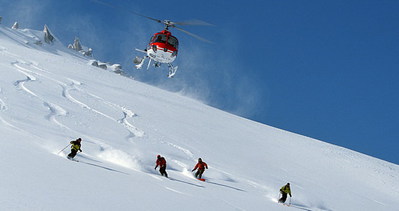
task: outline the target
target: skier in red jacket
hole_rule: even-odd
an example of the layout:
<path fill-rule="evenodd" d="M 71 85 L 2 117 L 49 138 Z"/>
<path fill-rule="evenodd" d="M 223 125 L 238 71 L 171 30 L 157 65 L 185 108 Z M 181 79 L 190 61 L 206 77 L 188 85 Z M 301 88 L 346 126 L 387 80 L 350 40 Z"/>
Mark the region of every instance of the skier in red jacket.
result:
<path fill-rule="evenodd" d="M 196 170 L 197 169 L 198 169 L 196 173 L 195 172 L 195 177 L 199 179 L 203 178 L 202 177 L 203 172 L 204 174 L 205 168 L 208 169 L 208 167 L 206 163 L 202 161 L 201 157 L 200 159 L 199 157 L 198 162 L 192 171 L 192 172 Z"/>
<path fill-rule="evenodd" d="M 157 169 L 158 165 L 160 167 L 159 172 L 160 170 L 161 175 L 167 177 L 168 179 L 168 175 L 166 171 L 166 162 L 165 158 L 159 155 L 157 155 L 157 157 L 155 169 Z"/>

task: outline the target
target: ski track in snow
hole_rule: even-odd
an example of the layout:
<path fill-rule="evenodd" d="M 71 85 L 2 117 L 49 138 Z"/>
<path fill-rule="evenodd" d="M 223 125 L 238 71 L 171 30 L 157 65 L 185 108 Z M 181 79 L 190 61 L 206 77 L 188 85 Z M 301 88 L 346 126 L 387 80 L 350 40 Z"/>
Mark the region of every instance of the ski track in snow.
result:
<path fill-rule="evenodd" d="M 61 127 L 67 128 L 69 128 L 59 122 L 56 118 L 58 116 L 65 116 L 67 115 L 67 111 L 60 106 L 58 106 L 58 105 L 46 102 L 44 102 L 44 105 L 48 107 L 50 111 L 50 113 L 47 117 L 47 119 L 48 119 Z"/>
<path fill-rule="evenodd" d="M 8 108 L 5 102 L 0 98 L 0 111 L 4 111 L 8 109 Z M 2 88 L 0 88 L 0 95 L 2 92 Z"/>
<path fill-rule="evenodd" d="M 30 82 L 36 81 L 37 80 L 35 76 L 32 75 L 35 74 L 42 77 L 44 76 L 29 69 L 22 67 L 21 63 L 22 64 L 26 65 L 31 66 L 31 63 L 26 62 L 22 61 L 15 61 L 17 62 L 12 62 L 12 64 L 16 69 L 18 71 L 24 74 L 27 78 L 28 79 L 23 80 L 19 80 L 14 83 L 15 85 L 16 86 L 33 96 L 36 97 L 42 101 L 43 101 L 43 105 L 47 107 L 50 111 L 50 112 L 46 117 L 48 120 L 63 128 L 68 128 L 68 127 L 60 123 L 56 118 L 58 116 L 65 116 L 67 115 L 67 111 L 60 106 L 56 104 L 47 101 L 43 98 L 27 88 L 26 89 L 25 83 Z M 55 82 L 62 83 L 53 79 L 51 79 Z"/>
<path fill-rule="evenodd" d="M 87 93 L 87 94 L 96 99 L 111 107 L 122 111 L 123 115 L 124 116 L 120 119 L 116 121 L 120 123 L 124 126 L 124 127 L 130 131 L 131 135 L 131 137 L 142 137 L 145 135 L 144 131 L 141 130 L 136 127 L 127 120 L 130 119 L 136 116 L 137 116 L 134 112 L 127 108 L 113 103 L 105 100 L 102 98 L 93 94 L 89 93 Z"/>
<path fill-rule="evenodd" d="M 69 113 L 59 105 L 46 101 L 45 99 L 39 96 L 35 93 L 25 87 L 24 84 L 27 82 L 35 81 L 37 79 L 31 74 L 35 74 L 48 79 L 58 84 L 64 89 L 62 94 L 64 97 L 67 96 L 68 88 L 67 84 L 48 76 L 39 73 L 29 69 L 22 67 L 22 65 L 26 65 L 42 72 L 50 73 L 40 68 L 32 65 L 32 63 L 19 60 L 16 61 L 11 63 L 16 69 L 16 70 L 24 74 L 28 78 L 24 80 L 19 80 L 14 83 L 14 85 L 28 93 L 38 98 L 43 101 L 43 105 L 49 108 L 50 113 L 45 117 L 50 121 L 59 126 L 67 129 L 73 132 L 73 134 L 79 134 L 79 132 L 74 130 L 59 122 L 56 118 L 58 116 L 65 116 Z M 96 144 L 100 145 L 106 142 L 100 142 Z M 91 137 L 90 140 L 96 140 L 96 138 Z"/>
<path fill-rule="evenodd" d="M 20 59 L 21 57 L 15 54 L 11 53 L 9 51 L 8 52 L 6 47 L 5 47 L 0 46 L 0 50 L 1 54 L 12 58 L 15 59 Z"/>
<path fill-rule="evenodd" d="M 162 141 L 159 143 L 165 144 L 171 147 L 183 152 L 183 153 L 187 155 L 187 157 L 192 158 L 194 158 L 194 154 L 189 150 L 172 143 L 167 141 Z"/>
<path fill-rule="evenodd" d="M 70 93 L 71 90 L 76 90 L 80 91 L 76 88 L 72 87 L 73 88 L 68 88 L 64 89 L 63 96 L 65 97 L 72 102 L 79 105 L 81 107 L 88 110 L 100 115 L 108 119 L 115 121 L 117 121 L 117 120 L 110 116 L 102 112 L 95 109 L 80 101 L 73 97 L 72 96 Z"/>
<path fill-rule="evenodd" d="M 62 87 L 63 91 L 62 96 L 86 109 L 103 116 L 111 120 L 119 123 L 123 125 L 129 132 L 127 139 L 129 140 L 134 137 L 142 137 L 145 135 L 144 131 L 139 129 L 129 122 L 129 119 L 131 119 L 137 115 L 132 111 L 123 106 L 118 105 L 107 101 L 97 96 L 84 91 L 76 87 L 83 84 L 78 81 L 73 79 L 65 78 L 73 84 L 69 85 L 65 83 L 43 74 L 38 73 L 38 71 L 44 73 L 49 74 L 53 74 L 39 67 L 37 63 L 33 62 L 27 62 L 22 60 L 20 56 L 13 54 L 7 51 L 7 48 L 0 46 L 0 52 L 3 54 L 16 60 L 16 61 L 11 63 L 16 69 L 18 71 L 26 75 L 26 79 L 16 81 L 15 85 L 26 92 L 36 97 L 38 97 L 35 93 L 28 89 L 25 85 L 28 82 L 36 81 L 36 77 L 32 75 L 34 74 L 43 77 L 57 83 Z M 74 98 L 68 93 L 72 90 L 76 90 L 89 96 L 93 97 L 103 103 L 107 105 L 120 110 L 122 114 L 122 118 L 118 119 L 113 118 L 93 108 Z M 62 116 L 68 113 L 60 106 L 46 101 L 41 98 L 44 102 L 45 106 L 49 107 L 51 113 L 46 117 L 52 121 L 59 126 L 70 129 L 66 126 L 61 124 L 56 120 L 55 116 Z M 37 71 L 34 71 L 27 68 L 22 67 L 21 65 L 25 65 Z"/>
<path fill-rule="evenodd" d="M 144 131 L 140 130 L 129 122 L 128 119 L 132 118 L 137 115 L 130 110 L 123 107 L 120 108 L 123 110 L 124 117 L 118 121 L 121 123 L 135 136 L 139 137 L 143 137 L 145 135 Z"/>
<path fill-rule="evenodd" d="M 70 78 L 65 78 L 70 84 L 65 83 L 50 76 L 52 73 L 36 66 L 33 62 L 26 62 L 22 60 L 18 60 L 11 63 L 17 71 L 25 75 L 26 79 L 16 81 L 14 85 L 20 89 L 37 98 L 43 101 L 43 105 L 47 107 L 50 111 L 46 118 L 55 124 L 70 131 L 74 134 L 79 134 L 79 132 L 72 129 L 61 123 L 57 119 L 58 116 L 67 116 L 68 112 L 61 106 L 46 100 L 42 97 L 25 86 L 26 83 L 36 81 L 37 79 L 34 75 L 40 78 L 44 78 L 54 82 L 62 87 L 62 91 L 61 96 L 80 106 L 104 117 L 120 124 L 130 132 L 128 139 L 134 137 L 143 137 L 145 132 L 140 130 L 127 120 L 137 115 L 134 112 L 127 108 L 107 101 L 95 95 L 89 93 L 77 87 L 83 84 L 78 81 Z M 98 155 L 99 158 L 123 167 L 143 172 L 143 166 L 139 159 L 132 155 L 128 154 L 121 150 L 115 149 L 106 144 L 106 141 L 95 137 L 84 135 L 89 142 L 98 146 L 100 152 Z M 87 96 L 95 99 L 95 100 L 121 112 L 122 116 L 120 119 L 114 118 L 74 98 L 70 93 L 71 90 L 75 90 Z M 6 105 L 2 102 L 3 107 Z"/>
<path fill-rule="evenodd" d="M 0 115 L 0 122 L 6 125 L 7 126 L 8 126 L 15 129 L 19 130 L 19 128 L 18 128 L 7 121 Z"/>
<path fill-rule="evenodd" d="M 30 71 L 26 71 L 26 69 L 24 68 L 22 68 L 18 65 L 19 61 L 14 62 L 10 63 L 15 67 L 17 71 L 25 75 L 26 77 L 26 79 L 18 80 L 14 83 L 14 85 L 28 93 L 36 97 L 38 96 L 33 92 L 27 88 L 26 89 L 25 83 L 32 82 L 32 81 L 36 81 L 36 77 L 32 76 L 34 75 L 29 74 Z"/>
<path fill-rule="evenodd" d="M 78 81 L 73 79 L 68 78 L 66 79 L 72 83 L 69 85 L 54 78 L 41 73 L 52 74 L 52 73 L 36 66 L 31 62 L 27 62 L 19 60 L 11 64 L 20 72 L 26 75 L 27 79 L 15 81 L 15 85 L 17 86 L 33 96 L 38 97 L 37 94 L 26 88 L 25 83 L 37 80 L 36 77 L 32 75 L 34 74 L 44 78 L 48 79 L 56 83 L 62 87 L 63 91 L 62 96 L 66 98 L 72 102 L 82 107 L 113 121 L 121 124 L 128 130 L 130 134 L 127 139 L 134 137 L 143 137 L 145 133 L 141 130 L 136 127 L 127 120 L 137 115 L 132 111 L 124 107 L 107 101 L 95 95 L 89 93 L 77 87 L 78 86 L 83 84 Z M 114 118 L 80 101 L 73 97 L 70 93 L 71 90 L 75 90 L 80 92 L 101 102 L 113 108 L 121 111 L 123 117 L 119 119 Z M 51 113 L 48 117 L 48 119 L 54 122 L 54 123 L 63 127 L 67 127 L 56 120 L 54 116 L 65 116 L 68 112 L 60 106 L 52 103 L 48 102 L 41 98 L 46 106 L 50 109 Z M 37 71 L 22 67 L 21 63 L 22 64 L 31 67 Z M 38 71 L 42 73 L 36 72 Z"/>
<path fill-rule="evenodd" d="M 129 139 L 135 137 L 142 137 L 146 134 L 141 130 L 136 127 L 127 120 L 136 116 L 136 114 L 132 111 L 130 110 L 125 107 L 115 104 L 104 99 L 100 97 L 90 93 L 83 90 L 76 86 L 83 84 L 73 79 L 69 79 L 72 83 L 69 88 L 65 89 L 63 96 L 82 107 L 82 108 L 87 109 L 106 118 L 118 123 L 122 124 L 129 132 L 131 134 L 126 138 Z M 114 109 L 114 110 L 121 111 L 122 115 L 122 119 L 117 119 L 110 116 L 80 101 L 73 97 L 69 92 L 73 90 L 75 90 L 89 97 L 93 98 L 97 101 L 102 103 Z"/>
<path fill-rule="evenodd" d="M 6 103 L 0 98 L 0 112 L 4 112 L 9 109 L 8 108 L 8 107 Z M 0 115 L 0 122 L 1 122 L 6 125 L 15 129 L 19 129 L 7 121 Z M 2 92 L 2 88 L 0 88 L 0 95 Z"/>
<path fill-rule="evenodd" d="M 165 186 L 164 188 L 173 192 L 185 195 L 189 195 L 185 193 L 172 188 Z"/>

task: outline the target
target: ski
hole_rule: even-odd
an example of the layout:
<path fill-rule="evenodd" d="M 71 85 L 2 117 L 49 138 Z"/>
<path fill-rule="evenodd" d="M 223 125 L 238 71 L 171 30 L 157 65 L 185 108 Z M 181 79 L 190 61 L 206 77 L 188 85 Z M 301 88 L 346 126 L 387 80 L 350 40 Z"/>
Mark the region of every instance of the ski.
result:
<path fill-rule="evenodd" d="M 277 203 L 285 206 L 290 207 L 291 207 L 291 204 L 289 204 L 279 202 Z"/>
<path fill-rule="evenodd" d="M 79 162 L 79 161 L 73 158 L 67 157 L 67 159 L 72 161 Z"/>

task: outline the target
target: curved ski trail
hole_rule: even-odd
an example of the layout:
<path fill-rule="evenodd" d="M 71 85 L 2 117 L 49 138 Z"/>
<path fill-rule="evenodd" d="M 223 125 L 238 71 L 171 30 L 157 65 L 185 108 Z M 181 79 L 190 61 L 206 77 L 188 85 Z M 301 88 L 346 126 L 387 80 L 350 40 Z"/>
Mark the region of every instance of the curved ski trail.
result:
<path fill-rule="evenodd" d="M 4 111 L 8 110 L 8 107 L 6 103 L 0 98 L 0 112 L 4 112 Z M 7 121 L 0 115 L 0 122 L 1 122 L 6 125 L 12 128 L 16 129 L 20 130 L 19 129 Z M 0 95 L 2 92 L 2 88 L 0 88 Z"/>
<path fill-rule="evenodd" d="M 30 63 L 18 61 L 12 63 L 12 64 L 16 69 L 18 71 L 25 75 L 28 78 L 24 80 L 19 80 L 14 83 L 15 85 L 16 86 L 33 96 L 39 99 L 43 102 L 43 105 L 47 107 L 50 111 L 50 112 L 46 117 L 48 120 L 63 128 L 68 128 L 67 126 L 57 121 L 56 116 L 66 116 L 68 112 L 59 105 L 50 102 L 45 99 L 32 91 L 30 89 L 26 88 L 25 83 L 30 82 L 36 81 L 38 79 L 32 74 L 35 74 L 39 76 L 44 77 L 43 75 L 23 67 L 19 64 L 24 64 L 29 66 L 32 63 Z M 51 78 L 47 77 L 45 77 L 51 80 L 55 81 L 59 84 L 63 84 L 61 82 Z"/>
<path fill-rule="evenodd" d="M 128 120 L 137 115 L 134 112 L 124 107 L 107 101 L 97 96 L 87 92 L 77 87 L 78 86 L 83 84 L 78 81 L 70 78 L 65 79 L 72 83 L 68 84 L 48 75 L 52 73 L 39 67 L 35 65 L 31 62 L 27 62 L 20 60 L 15 61 L 11 64 L 20 72 L 27 76 L 27 79 L 17 81 L 15 84 L 22 89 L 33 96 L 38 97 L 37 94 L 25 87 L 25 83 L 28 82 L 35 81 L 36 77 L 32 75 L 34 74 L 54 82 L 63 88 L 62 96 L 66 98 L 72 102 L 82 107 L 102 116 L 115 122 L 121 123 L 130 133 L 128 138 L 133 137 L 143 137 L 145 132 L 132 125 Z M 122 119 L 117 119 L 110 116 L 80 101 L 73 97 L 70 93 L 71 90 L 75 90 L 79 92 L 88 96 L 92 97 L 98 101 L 113 108 L 118 110 L 122 115 Z M 44 104 L 49 107 L 50 110 L 53 115 L 49 115 L 48 118 L 53 121 L 58 125 L 62 126 L 53 116 L 65 116 L 68 112 L 60 106 L 53 103 L 47 102 L 42 98 L 41 99 L 46 102 Z M 21 66 L 21 65 L 25 65 L 41 72 L 41 73 L 32 70 Z M 64 124 L 63 127 L 67 127 Z"/>
<path fill-rule="evenodd" d="M 77 104 L 83 108 L 87 109 L 104 117 L 113 121 L 121 124 L 128 130 L 130 134 L 127 138 L 129 139 L 133 137 L 142 137 L 146 134 L 141 130 L 136 127 L 131 123 L 130 124 L 129 119 L 131 119 L 137 116 L 134 112 L 127 108 L 108 101 L 96 95 L 90 93 L 76 86 L 76 85 L 80 85 L 82 83 L 75 83 L 78 81 L 72 81 L 72 85 L 70 86 L 73 88 L 68 89 L 64 92 L 64 96 L 71 101 Z M 71 90 L 76 90 L 92 98 L 96 101 L 100 103 L 102 103 L 110 107 L 114 110 L 118 112 L 122 113 L 122 118 L 118 119 L 110 116 L 80 101 L 73 97 L 70 93 Z"/>
<path fill-rule="evenodd" d="M 32 62 L 26 62 L 20 59 L 19 59 L 11 63 L 15 70 L 26 76 L 26 79 L 17 80 L 14 84 L 16 87 L 20 89 L 43 102 L 43 105 L 49 109 L 49 113 L 45 116 L 49 121 L 62 128 L 66 129 L 77 136 L 82 137 L 87 143 L 91 143 L 98 147 L 99 152 L 95 157 L 100 159 L 119 166 L 137 171 L 144 172 L 143 168 L 144 164 L 141 163 L 139 158 L 133 155 L 127 153 L 122 150 L 117 149 L 107 144 L 105 140 L 97 137 L 92 137 L 86 134 L 82 135 L 80 132 L 68 127 L 57 120 L 57 117 L 68 115 L 68 111 L 61 106 L 48 100 L 44 97 L 28 88 L 27 88 L 26 84 L 45 79 L 53 82 L 61 87 L 61 97 L 65 98 L 71 102 L 76 104 L 83 108 L 115 122 L 121 125 L 129 131 L 129 135 L 127 139 L 134 137 L 143 137 L 145 133 L 133 125 L 130 121 L 137 115 L 131 110 L 125 107 L 108 101 L 102 98 L 90 93 L 79 87 L 83 84 L 76 80 L 69 78 L 62 78 L 46 70 L 37 66 Z M 122 117 L 117 118 L 107 114 L 75 98 L 71 93 L 72 90 L 76 91 L 85 96 L 94 99 L 97 103 L 105 105 L 120 113 Z M 0 105 L 0 109 L 7 109 L 5 103 L 1 100 Z M 1 121 L 7 123 L 0 118 Z"/>

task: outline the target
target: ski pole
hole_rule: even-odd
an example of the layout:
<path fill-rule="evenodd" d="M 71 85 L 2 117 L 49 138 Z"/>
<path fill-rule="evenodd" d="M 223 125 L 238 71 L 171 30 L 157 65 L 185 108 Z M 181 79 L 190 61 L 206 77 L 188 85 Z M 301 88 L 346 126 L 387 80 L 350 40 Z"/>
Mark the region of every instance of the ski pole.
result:
<path fill-rule="evenodd" d="M 291 205 L 291 197 L 292 199 L 291 195 L 290 198 L 289 205 Z"/>
<path fill-rule="evenodd" d="M 58 154 L 65 150 L 67 147 L 71 145 L 72 144 L 68 144 L 67 146 L 57 153 Z"/>

